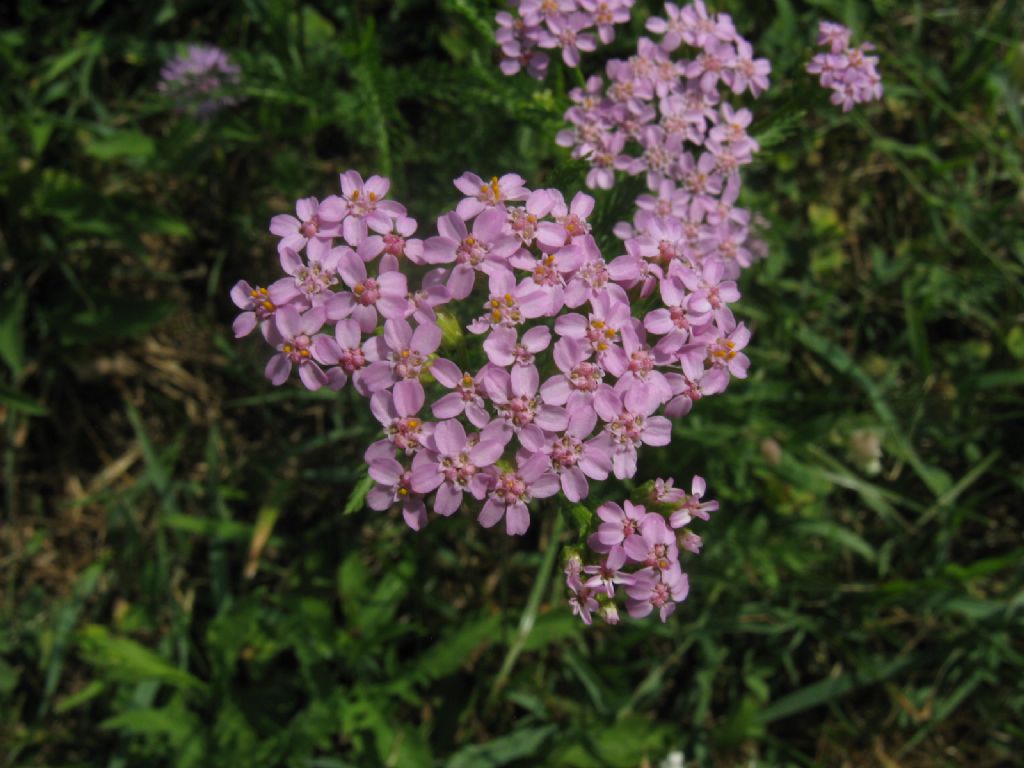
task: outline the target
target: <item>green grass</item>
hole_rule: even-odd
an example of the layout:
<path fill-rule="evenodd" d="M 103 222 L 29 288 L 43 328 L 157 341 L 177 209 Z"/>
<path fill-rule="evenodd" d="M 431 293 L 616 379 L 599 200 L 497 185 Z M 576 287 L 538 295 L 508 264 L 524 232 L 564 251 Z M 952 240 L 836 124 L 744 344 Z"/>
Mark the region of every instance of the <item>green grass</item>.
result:
<path fill-rule="evenodd" d="M 645 766 L 680 748 L 697 765 L 1009 766 L 1024 749 L 1023 683 L 1024 333 L 1024 23 L 1015 2 L 719 2 L 775 67 L 772 92 L 755 107 L 763 152 L 746 180 L 747 204 L 764 214 L 771 258 L 745 273 L 738 313 L 754 327 L 752 376 L 680 421 L 672 447 L 644 453 L 643 476 L 703 474 L 723 509 L 706 528 L 704 553 L 690 563 L 691 595 L 670 622 L 584 628 L 569 615 L 556 571 L 561 521 L 538 513 L 529 536 L 514 541 L 458 516 L 413 534 L 397 516 L 364 509 L 362 449 L 376 430 L 359 398 L 271 388 L 262 378 L 263 348 L 231 340 L 229 286 L 241 276 L 264 281 L 276 267 L 267 221 L 299 196 L 332 192 L 340 169 L 387 172 L 424 230 L 457 197 L 449 181 L 464 170 L 521 172 L 533 183 L 579 188 L 580 172 L 553 144 L 569 79 L 557 67 L 545 85 L 498 75 L 488 34 L 494 10 L 468 0 L 336 3 L 251 0 L 238 4 L 20 3 L 0 15 L 0 422 L 3 431 L 0 624 L 0 764 L 10 766 Z M 168 113 L 153 91 L 161 61 L 187 39 L 225 46 L 246 72 L 247 101 L 207 123 Z M 820 16 L 842 19 L 879 46 L 886 98 L 842 116 L 802 70 Z"/>

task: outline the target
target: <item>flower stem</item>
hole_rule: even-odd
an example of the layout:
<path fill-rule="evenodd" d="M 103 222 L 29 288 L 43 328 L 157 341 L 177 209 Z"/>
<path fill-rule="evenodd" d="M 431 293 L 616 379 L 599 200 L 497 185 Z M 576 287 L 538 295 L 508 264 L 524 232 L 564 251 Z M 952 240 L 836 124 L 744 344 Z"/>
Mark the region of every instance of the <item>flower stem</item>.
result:
<path fill-rule="evenodd" d="M 505 686 L 525 643 L 535 624 L 543 595 L 550 582 L 559 546 L 559 541 L 563 528 L 563 516 L 556 511 L 549 533 L 549 540 L 526 605 L 520 619 L 517 632 L 509 647 L 488 698 L 488 703 L 493 705 L 499 693 Z"/>

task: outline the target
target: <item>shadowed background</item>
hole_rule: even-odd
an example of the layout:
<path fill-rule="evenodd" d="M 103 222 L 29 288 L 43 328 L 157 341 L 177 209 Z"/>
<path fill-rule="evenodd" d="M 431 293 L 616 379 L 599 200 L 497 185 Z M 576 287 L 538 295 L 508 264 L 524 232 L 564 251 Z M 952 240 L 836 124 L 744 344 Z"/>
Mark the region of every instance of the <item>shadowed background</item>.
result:
<path fill-rule="evenodd" d="M 0 10 L 0 419 L 3 441 L 0 570 L 0 764 L 11 766 L 648 766 L 679 749 L 696 765 L 1009 766 L 1024 746 L 1024 658 L 1021 590 L 1024 404 L 1023 23 L 1014 2 L 717 2 L 775 69 L 750 131 L 765 147 L 746 177 L 743 203 L 766 217 L 770 258 L 744 273 L 736 315 L 753 327 L 751 374 L 677 423 L 671 447 L 641 453 L 641 477 L 703 475 L 723 508 L 704 529 L 704 553 L 688 562 L 691 595 L 670 620 L 585 628 L 569 614 L 561 582 L 550 515 L 536 513 L 527 537 L 512 539 L 461 514 L 412 533 L 397 514 L 366 510 L 362 451 L 378 429 L 360 397 L 272 387 L 261 376 L 269 350 L 255 338 L 234 343 L 229 286 L 242 277 L 265 285 L 279 270 L 268 220 L 303 196 L 335 194 L 342 169 L 388 175 L 425 236 L 459 197 L 450 180 L 465 171 L 522 173 L 529 185 L 580 189 L 584 170 L 553 143 L 575 76 L 555 64 L 546 83 L 500 76 L 492 39 L 494 6 L 471 0 L 42 3 L 20 0 Z M 841 20 L 880 48 L 885 100 L 842 115 L 804 71 L 820 17 Z M 187 41 L 219 44 L 243 70 L 244 102 L 205 121 L 172 112 L 155 90 L 161 64 Z M 638 1 L 631 27 L 583 63 L 586 73 L 628 50 L 657 3 Z M 602 230 L 628 216 L 633 185 L 598 195 Z M 622 497 L 629 490 L 611 482 L 593 498 Z"/>

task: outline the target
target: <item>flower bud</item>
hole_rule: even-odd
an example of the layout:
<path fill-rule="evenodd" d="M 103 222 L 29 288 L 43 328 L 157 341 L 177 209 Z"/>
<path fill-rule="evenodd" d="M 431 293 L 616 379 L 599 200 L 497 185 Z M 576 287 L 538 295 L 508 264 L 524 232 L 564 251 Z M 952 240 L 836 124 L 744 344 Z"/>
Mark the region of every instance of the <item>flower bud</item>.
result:
<path fill-rule="evenodd" d="M 442 333 L 442 344 L 447 347 L 459 347 L 464 343 L 464 339 L 462 327 L 457 318 L 451 313 L 444 311 L 436 311 L 436 322 Z"/>
<path fill-rule="evenodd" d="M 601 617 L 607 624 L 614 625 L 619 623 L 619 616 L 617 608 L 614 602 L 608 601 L 601 606 L 599 612 Z"/>

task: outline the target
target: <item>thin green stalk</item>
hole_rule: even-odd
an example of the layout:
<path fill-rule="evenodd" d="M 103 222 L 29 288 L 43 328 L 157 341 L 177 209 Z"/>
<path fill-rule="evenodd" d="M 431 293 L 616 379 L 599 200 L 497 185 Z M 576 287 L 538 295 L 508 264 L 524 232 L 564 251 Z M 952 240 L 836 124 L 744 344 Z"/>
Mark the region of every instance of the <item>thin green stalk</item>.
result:
<path fill-rule="evenodd" d="M 556 513 L 549 534 L 549 541 L 535 579 L 526 605 L 520 620 L 516 634 L 512 640 L 488 698 L 488 703 L 492 704 L 496 701 L 498 693 L 504 688 L 518 658 L 535 624 L 543 595 L 550 581 L 559 546 L 559 539 L 564 526 L 562 514 Z"/>

